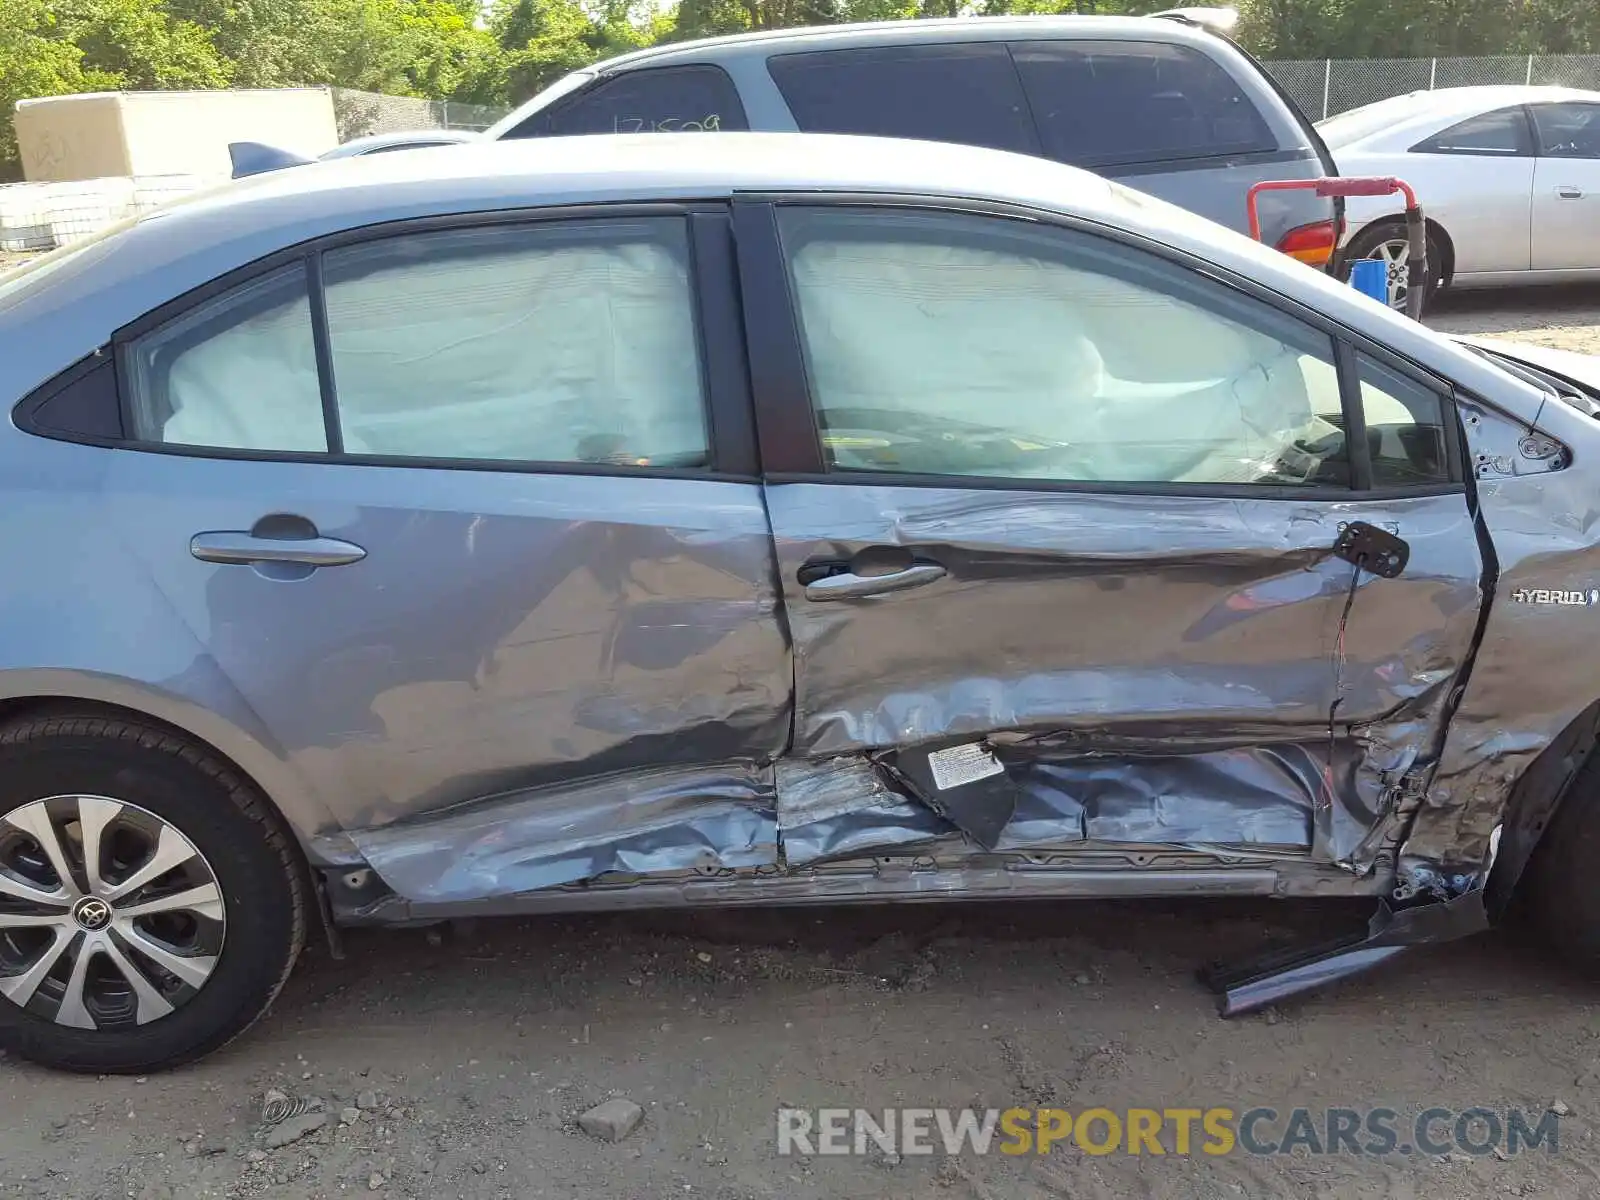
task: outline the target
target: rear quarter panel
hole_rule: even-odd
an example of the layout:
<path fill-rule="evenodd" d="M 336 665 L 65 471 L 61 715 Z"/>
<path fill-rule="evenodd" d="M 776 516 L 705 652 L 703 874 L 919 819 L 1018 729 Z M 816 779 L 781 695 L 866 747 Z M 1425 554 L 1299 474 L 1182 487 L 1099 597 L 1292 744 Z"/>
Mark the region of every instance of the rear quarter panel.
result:
<path fill-rule="evenodd" d="M 1248 232 L 1247 195 L 1252 184 L 1274 180 L 1311 180 L 1325 174 L 1315 152 L 1306 149 L 1304 156 L 1287 161 L 1261 162 L 1234 162 L 1169 170 L 1109 170 L 1103 173 L 1128 187 L 1141 190 L 1241 232 Z M 1299 226 L 1334 219 L 1333 201 L 1318 198 L 1308 190 L 1262 194 L 1259 203 L 1263 241 L 1272 247 L 1289 231 Z"/>
<path fill-rule="evenodd" d="M 1346 151 L 1338 155 L 1341 175 L 1395 176 L 1412 186 L 1425 216 L 1444 230 L 1453 248 L 1455 276 L 1486 272 L 1529 270 L 1531 259 L 1531 201 L 1534 158 L 1489 158 L 1471 155 L 1412 154 L 1405 151 Z M 1357 197 L 1347 202 L 1347 237 L 1353 237 L 1376 221 L 1401 217 L 1405 206 L 1401 195 L 1386 197 Z"/>

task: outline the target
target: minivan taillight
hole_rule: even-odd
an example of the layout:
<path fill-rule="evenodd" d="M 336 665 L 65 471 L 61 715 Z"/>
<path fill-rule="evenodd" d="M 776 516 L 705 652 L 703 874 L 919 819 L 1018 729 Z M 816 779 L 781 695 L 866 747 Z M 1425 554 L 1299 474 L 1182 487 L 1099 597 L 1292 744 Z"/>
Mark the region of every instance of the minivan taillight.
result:
<path fill-rule="evenodd" d="M 1296 227 L 1285 234 L 1277 244 L 1276 248 L 1301 262 L 1317 267 L 1325 267 L 1332 258 L 1338 242 L 1336 221 L 1329 220 Z"/>

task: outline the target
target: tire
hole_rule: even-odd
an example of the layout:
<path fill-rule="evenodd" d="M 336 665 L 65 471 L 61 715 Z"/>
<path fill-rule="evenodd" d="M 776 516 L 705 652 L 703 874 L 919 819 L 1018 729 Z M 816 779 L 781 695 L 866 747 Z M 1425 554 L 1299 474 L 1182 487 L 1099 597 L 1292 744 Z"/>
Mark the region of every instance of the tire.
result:
<path fill-rule="evenodd" d="M 1382 222 L 1368 227 L 1351 240 L 1344 252 L 1346 263 L 1364 259 L 1382 259 L 1390 264 L 1390 306 L 1404 313 L 1405 266 L 1403 261 L 1406 233 L 1404 223 Z M 1430 231 L 1427 236 L 1428 273 L 1423 303 L 1424 313 L 1430 307 L 1440 287 L 1442 258 L 1437 238 Z M 1384 249 L 1398 247 L 1403 260 L 1397 264 Z"/>
<path fill-rule="evenodd" d="M 1581 974 L 1600 979 L 1600 889 L 1593 874 L 1600 855 L 1600 753 L 1592 753 L 1539 841 L 1513 897 L 1513 913 L 1556 955 Z"/>
<path fill-rule="evenodd" d="M 0 729 L 0 1046 L 38 1064 L 79 1073 L 149 1073 L 195 1060 L 223 1046 L 260 1019 L 287 980 L 307 933 L 308 891 L 291 838 L 266 800 L 230 764 L 171 731 L 123 719 L 60 715 L 30 719 Z M 92 879 L 83 846 L 98 845 Z M 40 965 L 60 943 L 60 955 L 48 970 Z M 65 866 L 72 885 L 63 887 L 57 861 Z"/>

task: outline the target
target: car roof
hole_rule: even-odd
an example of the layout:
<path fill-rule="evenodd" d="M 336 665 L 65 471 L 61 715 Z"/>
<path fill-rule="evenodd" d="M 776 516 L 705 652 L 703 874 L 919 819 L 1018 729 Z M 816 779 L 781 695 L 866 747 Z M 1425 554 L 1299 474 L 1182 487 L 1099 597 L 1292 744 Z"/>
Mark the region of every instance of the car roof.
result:
<path fill-rule="evenodd" d="M 1600 102 L 1600 92 L 1555 86 L 1531 85 L 1483 85 L 1422 90 L 1380 100 L 1318 122 L 1317 127 L 1331 148 L 1350 147 L 1370 138 L 1387 137 L 1403 130 L 1411 132 L 1436 121 L 1439 125 L 1511 105 L 1572 101 Z"/>
<path fill-rule="evenodd" d="M 373 153 L 401 147 L 423 148 L 428 146 L 463 143 L 476 140 L 481 136 L 477 131 L 442 128 L 431 128 L 377 133 L 351 139 L 318 156 L 325 159 Z"/>
<path fill-rule="evenodd" d="M 1025 39 L 1038 37 L 1125 38 L 1149 39 L 1157 31 L 1164 40 L 1199 43 L 1214 36 L 1189 22 L 1166 18 L 1112 16 L 1026 15 L 1020 16 L 967 17 L 847 23 L 749 32 L 654 46 L 605 60 L 588 69 L 603 74 L 647 63 L 660 66 L 670 61 L 710 62 L 731 52 L 791 53 L 856 46 L 1006 38 Z"/>
<path fill-rule="evenodd" d="M 327 161 L 251 177 L 181 199 L 0 281 L 0 395 L 19 397 L 104 346 L 107 335 L 170 301 L 277 252 L 340 232 L 413 219 L 576 205 L 723 200 L 750 194 L 866 194 L 978 200 L 1065 214 L 1166 244 L 1239 273 L 1361 328 L 1383 323 L 1381 336 L 1403 353 L 1414 349 L 1425 363 L 1447 344 L 1431 333 L 1277 252 L 1185 210 L 1083 171 L 1036 157 L 947 143 L 813 134 L 728 132 L 589 136 L 471 144 Z M 1457 350 L 1454 377 L 1465 380 L 1481 368 Z"/>

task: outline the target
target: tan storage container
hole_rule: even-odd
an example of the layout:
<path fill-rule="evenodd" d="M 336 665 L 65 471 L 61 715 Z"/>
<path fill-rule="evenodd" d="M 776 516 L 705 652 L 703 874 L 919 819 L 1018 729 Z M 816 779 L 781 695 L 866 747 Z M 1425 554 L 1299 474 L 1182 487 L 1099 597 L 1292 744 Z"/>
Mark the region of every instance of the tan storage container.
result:
<path fill-rule="evenodd" d="M 330 92 L 324 88 L 295 89 L 101 93 L 22 100 L 16 104 L 15 127 L 27 181 L 68 181 L 112 177 L 177 175 L 225 178 L 232 172 L 226 145 L 234 140 L 263 142 L 308 156 L 318 155 L 339 143 Z"/>

